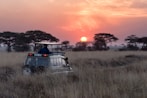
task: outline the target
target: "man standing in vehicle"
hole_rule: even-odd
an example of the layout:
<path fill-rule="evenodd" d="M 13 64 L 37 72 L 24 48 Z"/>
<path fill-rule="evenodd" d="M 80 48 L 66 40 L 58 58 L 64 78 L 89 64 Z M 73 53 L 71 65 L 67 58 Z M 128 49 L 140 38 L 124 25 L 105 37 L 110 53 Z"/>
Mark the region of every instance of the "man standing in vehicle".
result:
<path fill-rule="evenodd" d="M 48 48 L 47 49 L 47 44 L 44 44 L 44 47 L 40 49 L 38 53 L 41 54 L 50 54 L 50 52 Z"/>

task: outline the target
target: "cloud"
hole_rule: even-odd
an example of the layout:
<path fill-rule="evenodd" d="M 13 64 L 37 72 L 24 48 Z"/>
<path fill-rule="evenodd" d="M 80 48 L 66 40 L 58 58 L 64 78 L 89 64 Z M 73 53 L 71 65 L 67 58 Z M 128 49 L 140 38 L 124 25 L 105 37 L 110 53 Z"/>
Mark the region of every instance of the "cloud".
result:
<path fill-rule="evenodd" d="M 47 0 L 51 3 L 52 3 L 56 0 Z"/>
<path fill-rule="evenodd" d="M 146 19 L 147 15 L 147 5 L 146 0 L 8 0 L 1 0 L 0 3 L 0 22 L 1 30 L 12 29 L 26 30 L 32 28 L 42 29 L 48 32 L 52 32 L 57 35 L 59 34 L 61 37 L 61 33 L 62 31 L 63 35 L 67 35 L 71 34 L 77 37 L 77 36 L 88 35 L 92 35 L 97 32 L 105 30 L 110 27 L 110 26 L 114 28 L 125 21 L 125 23 L 130 24 L 124 20 L 128 17 L 130 19 L 126 21 L 133 20 L 131 19 L 135 17 L 135 19 L 145 17 Z M 134 23 L 135 26 L 138 23 Z M 130 29 L 132 29 L 131 26 Z M 122 27 L 123 29 L 123 24 Z M 111 28 L 110 31 L 111 33 Z"/>
<path fill-rule="evenodd" d="M 143 9 L 147 10 L 147 4 L 146 0 L 139 0 L 141 1 L 136 1 L 132 2 L 132 3 L 131 7 L 134 8 L 139 9 Z"/>

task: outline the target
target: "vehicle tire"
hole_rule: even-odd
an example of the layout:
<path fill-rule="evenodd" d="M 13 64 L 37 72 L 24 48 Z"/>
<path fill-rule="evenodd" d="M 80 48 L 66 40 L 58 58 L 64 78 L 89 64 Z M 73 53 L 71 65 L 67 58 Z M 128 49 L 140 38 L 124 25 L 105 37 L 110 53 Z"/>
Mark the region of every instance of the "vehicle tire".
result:
<path fill-rule="evenodd" d="M 28 67 L 24 67 L 22 71 L 23 73 L 23 75 L 31 75 L 32 72 L 30 68 Z"/>

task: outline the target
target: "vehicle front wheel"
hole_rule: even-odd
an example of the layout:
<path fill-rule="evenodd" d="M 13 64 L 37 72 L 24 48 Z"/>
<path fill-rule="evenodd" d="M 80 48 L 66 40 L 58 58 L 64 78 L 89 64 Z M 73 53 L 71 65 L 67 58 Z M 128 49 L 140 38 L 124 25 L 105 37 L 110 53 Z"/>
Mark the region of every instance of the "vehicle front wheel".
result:
<path fill-rule="evenodd" d="M 23 75 L 31 75 L 32 72 L 30 68 L 28 67 L 24 67 L 22 70 Z"/>

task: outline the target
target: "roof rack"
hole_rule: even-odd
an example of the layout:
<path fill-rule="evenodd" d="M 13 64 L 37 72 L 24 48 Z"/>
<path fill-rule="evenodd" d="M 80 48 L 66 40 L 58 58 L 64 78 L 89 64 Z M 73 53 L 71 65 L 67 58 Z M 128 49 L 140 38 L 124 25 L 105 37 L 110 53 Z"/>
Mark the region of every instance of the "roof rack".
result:
<path fill-rule="evenodd" d="M 53 45 L 63 45 L 61 43 L 53 42 L 44 41 L 40 42 L 35 42 L 35 44 L 40 44 Z"/>

